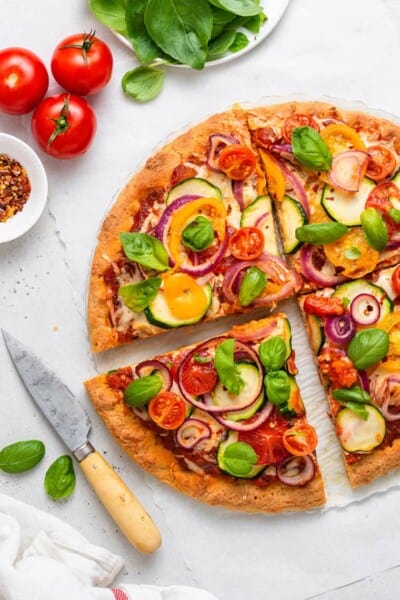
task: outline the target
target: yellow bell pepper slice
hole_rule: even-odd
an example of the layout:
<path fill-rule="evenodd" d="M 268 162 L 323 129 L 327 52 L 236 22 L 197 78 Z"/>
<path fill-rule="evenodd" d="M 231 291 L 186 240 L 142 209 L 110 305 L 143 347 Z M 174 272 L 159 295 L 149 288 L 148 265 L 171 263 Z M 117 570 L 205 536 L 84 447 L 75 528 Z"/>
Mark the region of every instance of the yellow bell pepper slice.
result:
<path fill-rule="evenodd" d="M 389 336 L 389 348 L 387 356 L 388 361 L 384 361 L 380 364 L 385 370 L 392 371 L 400 371 L 400 312 L 392 312 L 385 316 L 377 325 L 378 328 L 387 332 Z"/>
<path fill-rule="evenodd" d="M 286 189 L 286 182 L 284 174 L 268 152 L 260 148 L 260 153 L 265 170 L 266 174 L 267 182 L 267 187 L 269 192 L 276 200 L 281 201 L 283 200 L 285 195 Z"/>

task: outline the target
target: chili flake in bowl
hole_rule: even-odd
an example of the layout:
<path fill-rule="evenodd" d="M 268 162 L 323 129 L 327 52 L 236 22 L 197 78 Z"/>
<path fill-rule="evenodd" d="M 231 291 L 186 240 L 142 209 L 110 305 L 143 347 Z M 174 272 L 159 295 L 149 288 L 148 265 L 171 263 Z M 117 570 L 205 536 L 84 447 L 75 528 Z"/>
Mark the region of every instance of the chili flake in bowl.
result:
<path fill-rule="evenodd" d="M 33 226 L 39 218 L 46 204 L 48 187 L 46 174 L 43 166 L 38 156 L 28 145 L 18 138 L 4 133 L 0 133 L 0 243 L 11 241 L 21 236 Z"/>

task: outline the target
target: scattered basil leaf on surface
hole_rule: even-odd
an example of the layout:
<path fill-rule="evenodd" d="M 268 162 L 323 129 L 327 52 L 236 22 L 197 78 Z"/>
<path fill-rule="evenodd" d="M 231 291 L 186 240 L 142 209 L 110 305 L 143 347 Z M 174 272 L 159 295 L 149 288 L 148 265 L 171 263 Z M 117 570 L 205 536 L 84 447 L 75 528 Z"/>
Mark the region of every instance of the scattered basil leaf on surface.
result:
<path fill-rule="evenodd" d="M 344 400 L 340 400 L 340 404 L 347 408 L 356 414 L 362 419 L 366 421 L 368 420 L 369 414 L 365 406 L 365 404 L 357 402 L 350 401 Z"/>
<path fill-rule="evenodd" d="M 328 171 L 332 163 L 332 155 L 327 145 L 318 132 L 309 127 L 296 127 L 292 133 L 292 148 L 295 158 L 303 165 L 313 170 L 322 171 Z"/>
<path fill-rule="evenodd" d="M 223 457 L 223 461 L 227 471 L 232 475 L 237 477 L 248 475 L 253 467 L 258 461 L 258 456 L 252 447 L 248 444 L 244 442 L 235 442 L 226 447 Z"/>
<path fill-rule="evenodd" d="M 361 370 L 367 369 L 375 364 L 385 357 L 389 348 L 389 336 L 385 331 L 375 328 L 359 331 L 352 339 L 348 348 L 348 356 L 352 361 L 356 369 Z"/>
<path fill-rule="evenodd" d="M 245 384 L 234 361 L 234 348 L 235 340 L 231 337 L 217 346 L 215 357 L 215 366 L 220 380 L 229 392 L 238 395 L 243 388 Z"/>
<path fill-rule="evenodd" d="M 163 87 L 164 79 L 164 71 L 150 66 L 142 66 L 129 71 L 123 76 L 121 84 L 123 90 L 126 95 L 140 102 L 146 102 L 151 100 L 158 96 Z"/>
<path fill-rule="evenodd" d="M 344 256 L 349 260 L 357 260 L 361 255 L 361 251 L 355 246 L 351 246 L 344 251 Z"/>
<path fill-rule="evenodd" d="M 125 15 L 126 23 L 127 36 L 134 50 L 139 61 L 145 64 L 153 61 L 162 54 L 160 49 L 149 35 L 145 26 L 144 19 L 144 15 L 147 4 L 147 0 L 126 0 L 126 11 Z"/>
<path fill-rule="evenodd" d="M 333 398 L 337 400 L 349 401 L 361 403 L 371 403 L 371 397 L 368 392 L 367 392 L 358 386 L 354 386 L 350 388 L 339 388 L 335 389 L 332 393 Z"/>
<path fill-rule="evenodd" d="M 266 371 L 276 371 L 282 369 L 286 361 L 286 357 L 287 351 L 286 344 L 282 337 L 278 336 L 273 336 L 259 345 L 259 357 Z"/>
<path fill-rule="evenodd" d="M 76 480 L 73 462 L 70 456 L 66 455 L 61 456 L 52 463 L 45 474 L 44 486 L 47 493 L 53 500 L 65 499 L 71 495 L 75 488 Z"/>
<path fill-rule="evenodd" d="M 337 241 L 339 239 L 348 231 L 348 227 L 338 222 L 325 222 L 327 223 L 311 224 L 307 224 L 296 229 L 295 232 L 296 238 L 301 242 L 305 242 L 313 244 L 326 244 Z"/>
<path fill-rule="evenodd" d="M 249 40 L 245 34 L 241 32 L 237 32 L 235 36 L 235 38 L 233 42 L 229 48 L 230 52 L 234 52 L 232 53 L 238 52 L 242 50 L 249 45 Z"/>
<path fill-rule="evenodd" d="M 395 208 L 391 208 L 388 213 L 389 215 L 395 223 L 399 224 L 400 222 L 400 210 Z"/>
<path fill-rule="evenodd" d="M 186 226 L 182 233 L 182 242 L 184 246 L 195 252 L 199 252 L 209 247 L 214 242 L 214 230 L 211 221 L 202 215 L 199 215 Z"/>
<path fill-rule="evenodd" d="M 30 470 L 41 461 L 45 454 L 45 446 L 40 440 L 28 440 L 26 441 L 19 441 L 5 447 L 0 452 L 0 469 L 8 473 L 21 473 Z"/>
<path fill-rule="evenodd" d="M 155 373 L 141 377 L 140 377 L 132 381 L 124 390 L 124 401 L 130 406 L 138 408 L 146 406 L 150 400 L 156 396 L 163 388 L 163 378 L 159 373 Z"/>
<path fill-rule="evenodd" d="M 160 271 L 164 271 L 168 269 L 169 261 L 168 254 L 163 245 L 158 239 L 150 235 L 143 233 L 131 232 L 133 233 L 121 233 L 120 238 L 124 252 L 128 259 L 133 261 L 149 269 Z"/>
<path fill-rule="evenodd" d="M 264 379 L 265 388 L 267 397 L 271 403 L 277 406 L 284 405 L 290 397 L 290 380 L 288 374 L 282 370 L 272 371 L 267 373 Z"/>
<path fill-rule="evenodd" d="M 154 300 L 163 280 L 159 277 L 151 277 L 147 279 L 133 284 L 120 287 L 118 293 L 122 298 L 127 307 L 134 312 L 141 312 Z"/>
<path fill-rule="evenodd" d="M 89 0 L 89 5 L 96 18 L 104 25 L 123 35 L 127 35 L 125 20 L 125 0 Z"/>
<path fill-rule="evenodd" d="M 368 243 L 371 247 L 378 251 L 382 251 L 386 246 L 388 242 L 388 233 L 386 225 L 380 213 L 374 207 L 363 209 L 360 216 L 362 228 Z"/>
<path fill-rule="evenodd" d="M 262 9 L 259 4 L 256 0 L 210 0 L 210 4 L 218 8 L 224 9 L 231 12 L 241 16 L 253 16 L 258 14 L 262 12 Z"/>
<path fill-rule="evenodd" d="M 248 306 L 260 295 L 265 288 L 267 283 L 267 276 L 262 270 L 255 266 L 247 268 L 240 285 L 239 294 L 239 304 L 242 306 Z"/>

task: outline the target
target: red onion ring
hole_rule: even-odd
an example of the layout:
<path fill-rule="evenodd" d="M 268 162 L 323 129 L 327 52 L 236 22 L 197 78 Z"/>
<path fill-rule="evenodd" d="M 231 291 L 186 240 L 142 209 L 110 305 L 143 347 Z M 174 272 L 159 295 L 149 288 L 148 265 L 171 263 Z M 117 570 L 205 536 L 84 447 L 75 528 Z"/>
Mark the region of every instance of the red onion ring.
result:
<path fill-rule="evenodd" d="M 387 250 L 391 250 L 396 249 L 400 247 L 400 231 L 395 231 L 390 237 L 385 249 Z"/>
<path fill-rule="evenodd" d="M 261 409 L 249 420 L 246 420 L 243 424 L 239 421 L 233 421 L 226 419 L 221 415 L 213 415 L 216 420 L 222 425 L 227 428 L 234 431 L 242 432 L 246 432 L 254 430 L 262 424 L 268 419 L 272 412 L 274 407 L 271 402 L 267 401 Z"/>
<path fill-rule="evenodd" d="M 162 215 L 154 231 L 154 235 L 162 242 L 167 246 L 167 241 L 166 237 L 168 232 L 170 222 L 174 212 L 178 209 L 185 205 L 193 200 L 200 198 L 200 196 L 196 195 L 185 195 L 175 199 L 165 210 Z"/>
<path fill-rule="evenodd" d="M 379 398 L 377 398 L 378 402 L 383 397 L 383 403 L 378 405 L 380 410 L 387 421 L 391 422 L 400 420 L 400 412 L 394 413 L 390 411 L 391 393 L 391 384 L 395 384 L 400 386 L 400 376 L 391 375 L 391 376 L 386 377 L 384 382 L 379 390 Z"/>
<path fill-rule="evenodd" d="M 359 370 L 358 373 L 359 379 L 362 389 L 368 393 L 370 393 L 370 388 L 369 379 L 367 373 L 363 370 Z"/>
<path fill-rule="evenodd" d="M 261 223 L 268 217 L 271 215 L 269 214 L 271 213 L 267 212 L 259 216 L 254 223 L 255 228 L 256 227 L 260 227 Z"/>
<path fill-rule="evenodd" d="M 309 456 L 294 456 L 286 459 L 279 464 L 277 468 L 277 475 L 279 480 L 284 484 L 295 487 L 300 487 L 305 485 L 313 479 L 315 472 L 315 467 L 313 459 Z"/>
<path fill-rule="evenodd" d="M 349 314 L 345 313 L 343 315 L 339 315 L 328 317 L 325 323 L 325 331 L 331 341 L 337 344 L 346 344 L 353 338 L 356 332 L 356 326 L 352 318 Z"/>
<path fill-rule="evenodd" d="M 226 251 L 228 244 L 228 236 L 226 231 L 225 233 L 225 237 L 220 243 L 215 253 L 209 258 L 205 261 L 198 265 L 185 265 L 180 266 L 180 270 L 185 273 L 198 277 L 204 276 L 212 271 L 222 259 Z"/>
<path fill-rule="evenodd" d="M 379 320 L 381 312 L 381 307 L 376 297 L 367 293 L 362 293 L 354 297 L 350 305 L 350 313 L 355 322 L 362 326 L 374 324 Z"/>
<path fill-rule="evenodd" d="M 335 188 L 340 189 L 346 192 L 357 192 L 364 177 L 369 157 L 367 152 L 355 150 L 338 153 L 333 159 L 331 168 L 328 175 L 331 183 Z M 356 177 L 352 176 L 355 170 L 357 170 Z"/>
<path fill-rule="evenodd" d="M 170 390 L 173 382 L 172 374 L 166 365 L 160 361 L 154 359 L 152 360 L 146 360 L 141 362 L 136 365 L 135 370 L 136 376 L 141 377 L 147 375 L 154 370 L 159 371 L 163 379 L 164 384 L 164 388 L 166 391 Z"/>
<path fill-rule="evenodd" d="M 196 418 L 189 418 L 180 426 L 176 432 L 176 440 L 180 446 L 186 449 L 192 449 L 202 440 L 210 438 L 211 434 L 211 428 L 206 422 Z"/>
<path fill-rule="evenodd" d="M 345 277 L 336 274 L 334 266 L 327 260 L 321 269 L 318 269 L 314 264 L 313 257 L 316 252 L 321 252 L 322 249 L 310 244 L 306 244 L 302 246 L 300 259 L 303 275 L 313 283 L 323 287 L 333 287 L 345 281 Z"/>
<path fill-rule="evenodd" d="M 277 319 L 273 320 L 271 317 L 269 321 L 268 320 L 268 324 L 255 330 L 249 331 L 241 331 L 240 333 L 235 331 L 235 338 L 245 343 L 248 342 L 256 342 L 261 339 L 263 339 L 271 335 L 271 333 L 275 330 L 277 323 Z"/>
<path fill-rule="evenodd" d="M 239 143 L 235 137 L 224 134 L 214 134 L 209 136 L 209 142 L 210 144 L 207 156 L 206 164 L 212 171 L 217 172 L 221 172 L 219 165 L 219 155 L 222 149 L 230 145 Z"/>
<path fill-rule="evenodd" d="M 295 160 L 291 144 L 285 143 L 272 143 L 267 149 L 274 154 L 276 154 L 281 158 L 289 161 L 290 162 L 295 163 Z"/>
<path fill-rule="evenodd" d="M 232 264 L 227 270 L 224 277 L 222 289 L 224 295 L 227 301 L 231 304 L 235 303 L 237 297 L 237 293 L 235 291 L 235 285 L 240 274 L 243 270 L 255 265 L 255 261 L 240 261 Z"/>
<path fill-rule="evenodd" d="M 253 306 L 262 306 L 276 302 L 299 290 L 302 286 L 302 280 L 298 273 L 294 270 L 289 268 L 284 260 L 269 253 L 264 252 L 260 258 L 256 262 L 257 266 L 262 269 L 270 280 L 274 283 L 282 285 L 282 288 L 277 292 L 256 298 L 253 302 Z"/>
<path fill-rule="evenodd" d="M 297 199 L 303 207 L 306 214 L 309 219 L 310 216 L 310 208 L 307 194 L 303 185 L 295 173 L 291 169 L 287 167 L 283 161 L 279 159 L 275 156 L 273 156 L 272 159 L 282 171 L 287 181 L 289 181 L 293 188 L 294 193 Z"/>
<path fill-rule="evenodd" d="M 245 208 L 245 204 L 243 192 L 243 181 L 237 180 L 233 180 L 232 183 L 232 188 L 234 196 L 239 205 L 240 209 L 243 211 Z"/>

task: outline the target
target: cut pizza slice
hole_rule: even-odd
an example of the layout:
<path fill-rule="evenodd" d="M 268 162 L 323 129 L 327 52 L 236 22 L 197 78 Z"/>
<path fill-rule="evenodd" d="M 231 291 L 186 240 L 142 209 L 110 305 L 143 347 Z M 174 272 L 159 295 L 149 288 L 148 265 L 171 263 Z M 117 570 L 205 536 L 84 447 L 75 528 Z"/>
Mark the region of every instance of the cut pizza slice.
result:
<path fill-rule="evenodd" d="M 343 451 L 348 476 L 353 487 L 367 483 L 400 465 L 400 266 L 383 269 L 366 278 L 344 283 L 334 288 L 327 288 L 299 298 L 312 350 L 315 355 L 321 378 L 326 390 L 330 407 L 330 415 L 336 428 L 336 432 Z"/>
<path fill-rule="evenodd" d="M 324 488 L 315 453 L 317 438 L 314 428 L 307 422 L 303 402 L 295 379 L 296 369 L 289 322 L 284 314 L 277 314 L 265 319 L 234 327 L 225 334 L 194 345 L 98 376 L 86 382 L 86 388 L 95 407 L 110 432 L 133 460 L 162 481 L 201 501 L 231 509 L 252 512 L 276 512 L 290 510 L 306 510 L 323 505 L 325 501 Z"/>
<path fill-rule="evenodd" d="M 390 121 L 358 112 L 345 111 L 324 103 L 310 102 L 292 103 L 249 110 L 248 119 L 254 142 L 259 149 L 266 175 L 268 190 L 273 197 L 284 251 L 289 259 L 289 263 L 304 278 L 303 291 L 333 286 L 362 277 L 377 269 L 396 264 L 400 261 L 400 171 L 400 127 Z"/>

